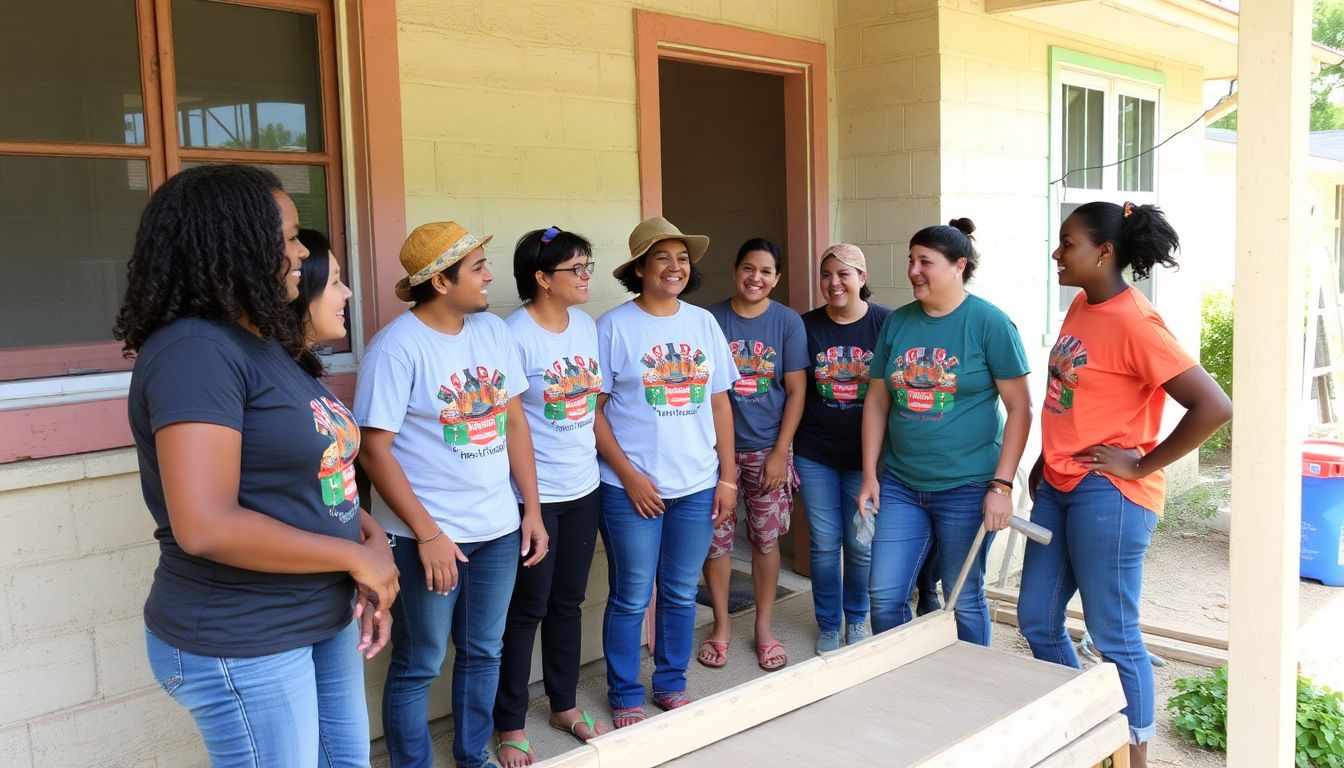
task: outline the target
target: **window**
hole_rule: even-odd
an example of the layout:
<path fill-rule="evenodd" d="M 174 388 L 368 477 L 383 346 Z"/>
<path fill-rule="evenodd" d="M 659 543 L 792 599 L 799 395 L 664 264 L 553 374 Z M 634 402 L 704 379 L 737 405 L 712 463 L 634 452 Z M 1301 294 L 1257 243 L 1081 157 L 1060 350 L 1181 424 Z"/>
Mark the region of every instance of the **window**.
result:
<path fill-rule="evenodd" d="M 1159 123 L 1160 90 L 1166 79 L 1163 74 L 1059 48 L 1051 48 L 1053 145 L 1051 149 L 1051 179 L 1061 180 L 1051 188 L 1051 250 L 1057 243 L 1058 226 L 1078 205 L 1093 201 L 1156 203 L 1158 189 L 1155 147 Z M 1052 278 L 1050 315 L 1054 324 L 1060 321 L 1079 290 L 1059 287 Z M 1134 284 L 1152 300 L 1156 300 L 1151 276 Z M 1048 274 L 1055 274 L 1052 263 Z"/>
<path fill-rule="evenodd" d="M 181 168 L 215 161 L 262 165 L 277 173 L 296 203 L 304 225 L 327 231 L 344 269 L 345 259 L 333 12 L 329 0 L 250 0 L 244 3 L 201 0 L 0 0 L 0 134 L 0 291 L 0 381 L 123 371 L 130 368 L 110 330 L 126 289 L 126 267 L 141 211 L 153 190 Z"/>

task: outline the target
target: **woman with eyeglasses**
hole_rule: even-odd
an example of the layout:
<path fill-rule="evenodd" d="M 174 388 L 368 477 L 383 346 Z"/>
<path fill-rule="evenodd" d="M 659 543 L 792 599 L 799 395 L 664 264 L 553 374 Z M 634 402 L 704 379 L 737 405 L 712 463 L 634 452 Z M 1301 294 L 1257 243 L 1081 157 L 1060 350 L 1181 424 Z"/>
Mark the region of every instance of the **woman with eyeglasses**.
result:
<path fill-rule="evenodd" d="M 500 764 L 508 768 L 530 765 L 538 761 L 525 732 L 532 653 L 537 627 L 541 625 L 543 679 L 551 710 L 549 725 L 585 742 L 608 729 L 575 706 L 581 644 L 581 604 L 585 596 L 601 506 L 593 424 L 603 375 L 599 360 L 595 321 L 577 307 L 589 301 L 589 284 L 594 266 L 591 243 L 580 235 L 552 227 L 527 233 L 516 243 L 513 271 L 523 305 L 506 320 L 529 382 L 521 401 L 533 439 L 543 522 L 550 540 L 550 556 L 530 568 L 519 566 L 506 625 L 494 714 Z"/>

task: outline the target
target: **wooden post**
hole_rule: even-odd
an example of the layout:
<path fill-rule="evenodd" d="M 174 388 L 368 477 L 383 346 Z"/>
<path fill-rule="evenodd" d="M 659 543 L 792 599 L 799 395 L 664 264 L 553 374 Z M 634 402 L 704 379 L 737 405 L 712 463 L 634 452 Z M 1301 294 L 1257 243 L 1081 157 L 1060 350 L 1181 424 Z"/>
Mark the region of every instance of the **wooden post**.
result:
<path fill-rule="evenodd" d="M 1307 244 L 1306 158 L 1311 3 L 1307 0 L 1241 0 L 1239 25 L 1238 72 L 1240 98 L 1237 161 L 1237 250 L 1234 327 L 1234 424 L 1230 584 L 1228 767 L 1253 768 L 1293 764 L 1295 737 L 1295 636 L 1298 620 L 1298 568 L 1300 532 L 1300 463 L 1303 405 L 1301 401 L 1306 252 Z"/>

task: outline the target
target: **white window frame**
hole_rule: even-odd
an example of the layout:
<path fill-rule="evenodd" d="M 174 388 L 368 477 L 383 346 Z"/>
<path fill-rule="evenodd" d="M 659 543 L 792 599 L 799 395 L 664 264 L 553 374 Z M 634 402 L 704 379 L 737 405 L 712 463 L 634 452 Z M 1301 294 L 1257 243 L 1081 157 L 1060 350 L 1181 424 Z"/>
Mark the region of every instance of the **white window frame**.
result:
<path fill-rule="evenodd" d="M 1098 189 L 1067 187 L 1066 180 L 1051 184 L 1048 205 L 1049 235 L 1047 255 L 1057 246 L 1061 222 L 1060 209 L 1064 204 L 1103 201 L 1117 203 L 1158 204 L 1162 182 L 1160 150 L 1154 150 L 1153 191 L 1126 191 L 1119 188 L 1120 170 L 1118 164 L 1119 100 L 1122 95 L 1141 98 L 1155 103 L 1154 129 L 1154 145 L 1162 141 L 1163 83 L 1148 82 L 1073 62 L 1054 61 L 1052 66 L 1050 174 L 1050 180 L 1061 179 L 1065 174 L 1064 120 L 1063 89 L 1067 84 L 1103 92 L 1102 136 L 1102 187 Z M 1060 307 L 1060 287 L 1055 277 L 1054 263 L 1048 260 L 1047 332 L 1043 344 L 1052 345 L 1065 313 Z M 1159 284 L 1151 275 L 1141 287 L 1156 306 L 1159 296 Z"/>

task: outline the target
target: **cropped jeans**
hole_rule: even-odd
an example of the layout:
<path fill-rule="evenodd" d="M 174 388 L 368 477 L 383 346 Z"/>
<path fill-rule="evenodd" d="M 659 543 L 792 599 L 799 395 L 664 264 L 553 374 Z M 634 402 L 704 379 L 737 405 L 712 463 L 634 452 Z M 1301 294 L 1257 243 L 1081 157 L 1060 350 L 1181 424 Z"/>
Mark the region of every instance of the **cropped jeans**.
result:
<path fill-rule="evenodd" d="M 1076 668 L 1080 666 L 1074 646 L 1065 629 L 1065 608 L 1075 593 L 1080 593 L 1088 630 L 1099 653 L 1116 666 L 1127 701 L 1125 711 L 1133 744 L 1151 740 L 1154 734 L 1154 681 L 1151 661 L 1141 635 L 1139 616 L 1143 561 L 1158 519 L 1156 513 L 1127 500 L 1107 477 L 1090 472 L 1072 491 L 1062 492 L 1043 480 L 1037 488 L 1032 521 L 1054 532 L 1050 546 L 1027 542 L 1020 590 L 1019 617 L 1022 632 L 1036 658 Z"/>
<path fill-rule="evenodd" d="M 690 659 L 695 617 L 695 600 L 699 575 L 708 554 L 713 532 L 713 487 L 678 498 L 664 498 L 665 513 L 653 518 L 640 517 L 623 488 L 602 482 L 602 513 L 599 525 L 608 561 L 610 593 L 604 615 L 603 643 L 606 660 L 609 704 L 615 709 L 643 706 L 645 690 L 639 679 L 641 655 L 640 629 L 656 582 L 658 588 L 655 615 L 654 671 L 652 679 L 654 695 L 686 692 L 686 670 Z"/>
<path fill-rule="evenodd" d="M 842 471 L 810 459 L 795 455 L 795 465 L 801 484 L 799 491 L 804 501 L 810 540 L 809 556 L 815 617 L 820 631 L 840 631 L 843 621 L 854 626 L 866 621 L 869 608 L 870 547 L 858 542 L 853 519 L 857 509 L 857 497 L 862 479 L 861 471 Z"/>

